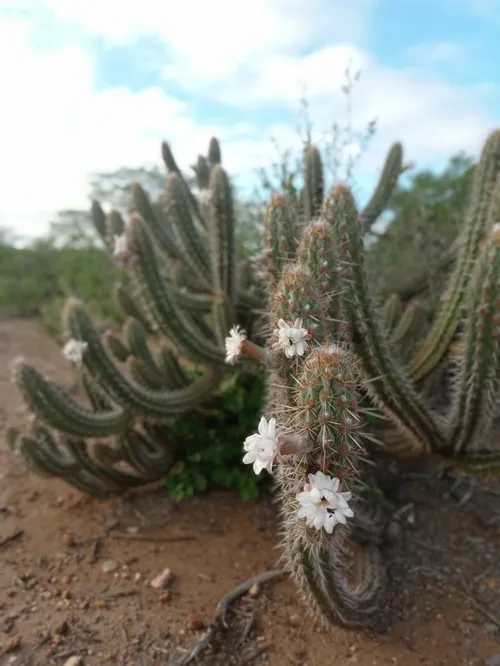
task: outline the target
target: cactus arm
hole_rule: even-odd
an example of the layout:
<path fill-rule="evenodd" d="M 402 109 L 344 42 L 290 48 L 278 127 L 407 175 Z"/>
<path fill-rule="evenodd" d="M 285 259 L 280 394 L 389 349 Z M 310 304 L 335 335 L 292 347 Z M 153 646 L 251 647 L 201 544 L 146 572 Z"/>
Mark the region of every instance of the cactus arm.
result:
<path fill-rule="evenodd" d="M 201 333 L 196 328 L 193 324 L 193 317 L 189 318 L 181 312 L 168 290 L 168 285 L 161 277 L 156 254 L 146 230 L 139 218 L 133 218 L 130 230 L 132 238 L 132 253 L 133 265 L 137 278 L 144 286 L 144 293 L 148 295 L 150 307 L 157 323 L 161 329 L 174 344 L 184 351 L 187 355 L 203 364 L 213 363 L 225 367 L 225 353 L 223 348 L 216 346 Z"/>
<path fill-rule="evenodd" d="M 30 407 L 44 422 L 60 431 L 74 436 L 91 437 L 106 437 L 121 431 L 126 427 L 130 420 L 130 416 L 123 409 L 116 409 L 105 412 L 96 413 L 77 404 L 68 393 L 46 380 L 31 366 L 25 364 L 19 368 L 16 377 L 16 381 L 22 392 L 26 402 Z"/>
<path fill-rule="evenodd" d="M 88 344 L 88 351 L 84 356 L 84 363 L 91 374 L 100 376 L 103 385 L 114 399 L 120 404 L 131 414 L 148 419 L 163 420 L 168 420 L 195 406 L 212 392 L 220 380 L 220 373 L 213 367 L 207 369 L 204 375 L 185 388 L 173 391 L 151 391 L 142 387 L 119 370 L 106 350 L 93 326 L 87 313 L 78 303 L 70 302 L 67 307 L 66 315 L 69 328 L 76 339 L 80 339 Z"/>
<path fill-rule="evenodd" d="M 211 246 L 212 282 L 215 292 L 224 292 L 233 303 L 237 297 L 236 291 L 235 224 L 232 189 L 227 175 L 223 168 L 218 164 L 211 169 L 209 190 L 210 199 L 208 227 Z"/>
<path fill-rule="evenodd" d="M 382 313 L 386 331 L 391 333 L 400 319 L 403 313 L 403 305 L 399 295 L 393 292 L 386 300 L 383 306 Z"/>
<path fill-rule="evenodd" d="M 386 157 L 383 169 L 375 190 L 371 198 L 359 216 L 359 226 L 361 234 L 363 235 L 369 232 L 374 224 L 386 208 L 393 193 L 397 185 L 403 166 L 403 148 L 400 142 L 396 142 L 391 147 Z"/>
<path fill-rule="evenodd" d="M 130 349 L 123 343 L 121 339 L 110 331 L 106 331 L 103 336 L 103 340 L 113 356 L 117 359 L 116 360 L 122 363 L 126 361 L 130 355 Z"/>
<path fill-rule="evenodd" d="M 115 300 L 118 306 L 124 314 L 135 319 L 137 319 L 150 334 L 155 333 L 147 316 L 137 304 L 133 297 L 130 294 L 123 284 L 118 284 L 115 289 Z"/>
<path fill-rule="evenodd" d="M 179 363 L 175 354 L 163 344 L 158 353 L 157 363 L 160 370 L 166 383 L 167 388 L 176 389 L 186 387 L 189 383 L 189 379 L 185 372 Z"/>
<path fill-rule="evenodd" d="M 320 153 L 317 147 L 310 145 L 306 147 L 304 155 L 304 184 L 302 196 L 304 208 L 304 219 L 310 221 L 316 219 L 320 214 L 323 202 L 324 194 L 324 182 L 323 167 Z"/>
<path fill-rule="evenodd" d="M 486 432 L 491 426 L 494 416 L 494 408 L 499 395 L 498 384 L 500 377 L 500 224 L 496 224 L 491 234 L 478 262 L 476 279 L 473 283 L 474 287 L 464 343 L 465 351 L 457 388 L 454 397 L 449 422 L 451 428 L 449 446 L 455 454 L 477 451 L 482 447 Z M 500 182 L 492 205 L 495 209 L 496 218 L 500 221 Z"/>
<path fill-rule="evenodd" d="M 155 211 L 147 194 L 139 184 L 134 184 L 132 192 L 134 204 L 137 211 L 140 215 L 157 243 L 159 248 L 168 256 L 175 260 L 185 261 L 185 254 L 176 242 L 171 226 L 168 222 L 166 216 L 161 214 L 159 210 Z"/>
<path fill-rule="evenodd" d="M 435 416 L 429 410 L 412 387 L 392 356 L 381 326 L 378 321 L 378 314 L 372 305 L 364 265 L 364 257 L 355 204 L 350 191 L 343 186 L 333 187 L 327 198 L 324 211 L 325 218 L 330 221 L 333 227 L 342 268 L 341 277 L 343 288 L 341 292 L 344 310 L 352 332 L 354 349 L 362 362 L 365 375 L 367 379 L 366 389 L 379 407 L 390 416 L 395 423 L 406 432 L 414 437 L 415 453 L 427 453 L 430 447 L 435 450 L 443 447 L 444 438 Z"/>
<path fill-rule="evenodd" d="M 177 174 L 173 172 L 167 178 L 166 186 L 167 208 L 167 215 L 174 228 L 184 253 L 184 260 L 196 276 L 209 292 L 211 288 L 209 277 L 211 270 L 210 261 L 208 251 L 203 239 L 195 225 L 192 212 L 186 192 L 182 182 Z"/>
<path fill-rule="evenodd" d="M 461 317 L 480 242 L 485 236 L 492 223 L 489 219 L 490 203 L 497 178 L 500 173 L 500 131 L 496 130 L 489 136 L 483 149 L 479 163 L 475 169 L 471 201 L 462 233 L 459 239 L 459 246 L 453 274 L 443 300 L 443 306 L 424 344 L 408 365 L 407 372 L 410 379 L 414 382 L 420 381 L 434 368 L 445 353 L 448 346 L 452 340 Z"/>

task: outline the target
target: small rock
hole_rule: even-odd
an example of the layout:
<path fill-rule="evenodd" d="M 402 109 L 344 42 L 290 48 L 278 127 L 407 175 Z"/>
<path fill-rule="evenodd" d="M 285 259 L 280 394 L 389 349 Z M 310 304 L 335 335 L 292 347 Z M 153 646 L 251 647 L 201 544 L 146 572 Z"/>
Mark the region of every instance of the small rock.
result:
<path fill-rule="evenodd" d="M 191 614 L 187 616 L 186 621 L 186 625 L 189 630 L 194 631 L 202 629 L 204 627 L 204 623 L 203 622 L 200 618 L 193 614 Z"/>
<path fill-rule="evenodd" d="M 107 604 L 106 600 L 98 600 L 97 602 L 96 600 L 95 607 L 98 609 L 107 609 L 108 607 L 108 602 Z"/>
<path fill-rule="evenodd" d="M 2 652 L 5 654 L 9 652 L 13 651 L 19 647 L 21 643 L 21 639 L 20 636 L 11 636 L 7 641 L 3 648 Z"/>
<path fill-rule="evenodd" d="M 164 593 L 160 595 L 158 599 L 160 603 L 168 603 L 170 599 L 170 596 L 168 592 L 164 592 Z"/>
<path fill-rule="evenodd" d="M 500 666 L 500 654 L 495 654 L 497 655 L 492 655 L 487 658 L 485 666 Z"/>
<path fill-rule="evenodd" d="M 165 568 L 162 572 L 151 581 L 151 586 L 156 589 L 162 589 L 166 587 L 172 579 L 173 575 L 169 568 Z"/>
<path fill-rule="evenodd" d="M 65 620 L 57 626 L 54 631 L 54 633 L 61 636 L 67 634 L 69 627 L 68 622 Z"/>
<path fill-rule="evenodd" d="M 256 597 L 259 593 L 260 589 L 258 584 L 256 583 L 254 583 L 250 588 L 248 591 L 248 595 L 252 597 Z"/>
<path fill-rule="evenodd" d="M 83 666 L 84 664 L 83 657 L 75 655 L 70 657 L 65 661 L 64 666 Z"/>
<path fill-rule="evenodd" d="M 102 567 L 102 571 L 106 573 L 110 573 L 115 571 L 118 567 L 118 563 L 113 560 L 107 560 L 103 563 Z"/>
<path fill-rule="evenodd" d="M 134 582 L 139 582 L 141 580 L 142 576 L 143 575 L 139 572 L 136 572 L 134 576 Z"/>
<path fill-rule="evenodd" d="M 69 534 L 65 534 L 63 537 L 63 544 L 64 544 L 66 548 L 71 548 L 75 546 L 76 545 L 76 541 L 74 537 L 73 536 Z"/>
<path fill-rule="evenodd" d="M 293 626 L 298 626 L 300 623 L 300 617 L 298 614 L 294 614 L 289 617 L 289 623 Z"/>

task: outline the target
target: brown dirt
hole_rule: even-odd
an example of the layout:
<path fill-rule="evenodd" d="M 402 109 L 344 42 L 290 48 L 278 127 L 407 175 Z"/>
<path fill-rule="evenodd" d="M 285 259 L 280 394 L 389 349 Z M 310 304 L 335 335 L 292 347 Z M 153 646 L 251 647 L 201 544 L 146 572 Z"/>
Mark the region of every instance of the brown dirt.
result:
<path fill-rule="evenodd" d="M 1 438 L 0 532 L 0 665 L 65 664 L 70 655 L 82 655 L 85 666 L 113 664 L 142 666 L 174 663 L 203 633 L 192 628 L 199 621 L 207 624 L 213 619 L 217 600 L 243 580 L 277 564 L 276 509 L 270 498 L 243 504 L 230 494 L 213 493 L 176 506 L 161 489 L 146 490 L 104 503 L 91 500 L 61 482 L 37 478 L 10 454 Z M 291 581 L 281 580 L 262 587 L 256 597 L 244 597 L 235 607 L 230 628 L 222 638 L 218 655 L 205 654 L 198 663 L 286 666 L 320 666 L 334 664 L 365 666 L 416 665 L 448 666 L 498 664 L 491 656 L 500 654 L 500 582 L 498 501 L 500 485 L 483 485 L 462 508 L 446 482 L 407 481 L 398 494 L 397 505 L 414 503 L 387 553 L 393 580 L 389 604 L 393 615 L 392 629 L 376 636 L 336 629 L 323 634 L 307 615 Z M 21 352 L 41 370 L 68 383 L 72 374 L 56 348 L 33 321 L 0 321 L 0 422 L 3 433 L 8 422 L 19 418 L 20 397 L 9 381 L 8 360 Z M 175 575 L 168 589 L 168 599 L 150 586 L 150 581 L 167 566 Z M 256 621 L 245 643 L 233 651 L 243 628 L 253 613 Z M 137 539 L 191 536 L 192 540 L 164 543 Z M 107 573 L 102 567 L 111 559 L 117 568 Z M 1 539 L 20 531 L 21 535 L 2 544 Z M 470 595 L 463 593 L 463 582 L 472 590 Z M 117 531 L 131 538 L 115 538 Z"/>

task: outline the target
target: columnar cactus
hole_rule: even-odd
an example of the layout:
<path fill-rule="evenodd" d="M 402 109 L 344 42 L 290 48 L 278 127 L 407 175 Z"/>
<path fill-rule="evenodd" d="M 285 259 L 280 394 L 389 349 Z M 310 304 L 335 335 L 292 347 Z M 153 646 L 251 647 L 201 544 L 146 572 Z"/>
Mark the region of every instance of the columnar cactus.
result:
<path fill-rule="evenodd" d="M 333 186 L 319 210 L 308 207 L 314 216 L 304 228 L 303 220 L 295 225 L 296 253 L 291 253 L 293 231 L 283 221 L 293 220 L 294 210 L 284 210 L 285 200 L 272 200 L 264 237 L 268 284 L 271 288 L 269 339 L 265 349 L 251 355 L 262 359 L 269 369 L 269 401 L 258 434 L 246 438 L 244 462 L 253 463 L 255 472 L 276 467 L 282 502 L 284 547 L 288 564 L 310 607 L 325 622 L 339 622 L 348 626 L 369 625 L 382 598 L 385 574 L 379 543 L 386 524 L 383 512 L 374 503 L 364 460 L 382 451 L 397 456 L 440 455 L 446 462 L 483 473 L 499 469 L 500 451 L 486 444 L 498 401 L 500 367 L 500 132 L 494 132 L 487 140 L 476 175 L 473 195 L 461 240 L 461 271 L 452 276 L 443 308 L 425 343 L 405 367 L 408 340 L 414 341 L 411 332 L 426 316 L 419 303 L 411 303 L 402 315 L 400 303 L 393 297 L 382 310 L 375 305 L 366 271 L 362 234 L 372 216 L 358 211 L 350 190 L 341 184 Z M 430 389 L 433 370 L 439 371 L 449 353 L 455 375 L 448 401 L 435 400 Z M 384 414 L 387 425 L 373 433 L 364 422 L 362 403 L 365 396 Z M 317 202 L 320 165 L 316 151 L 305 167 L 314 170 L 314 177 L 305 178 L 304 202 Z M 240 333 L 239 356 L 249 355 L 249 341 Z M 401 163 L 402 154 L 392 151 L 389 156 Z"/>
<path fill-rule="evenodd" d="M 91 213 L 94 224 L 112 257 L 126 268 L 127 280 L 117 288 L 117 298 L 126 319 L 120 336 L 110 330 L 100 335 L 83 305 L 72 298 L 67 304 L 63 317 L 69 341 L 63 352 L 77 369 L 83 401 L 39 374 L 35 368 L 23 362 L 16 362 L 13 374 L 32 416 L 25 432 L 11 431 L 10 440 L 33 469 L 45 475 L 58 476 L 92 495 L 101 496 L 163 477 L 175 463 L 183 444 L 173 440 L 169 423 L 181 415 L 196 409 L 216 393 L 223 377 L 235 370 L 227 365 L 224 341 L 228 329 L 239 322 L 249 330 L 254 329 L 255 313 L 266 302 L 247 262 L 239 262 L 236 256 L 235 219 L 231 184 L 222 166 L 219 142 L 211 139 L 208 159 L 200 155 L 195 170 L 199 194 L 191 193 L 166 142 L 161 149 L 168 170 L 165 195 L 153 203 L 139 184 L 133 187 L 132 213 L 128 224 L 116 210 L 106 215 L 98 202 L 93 202 Z"/>

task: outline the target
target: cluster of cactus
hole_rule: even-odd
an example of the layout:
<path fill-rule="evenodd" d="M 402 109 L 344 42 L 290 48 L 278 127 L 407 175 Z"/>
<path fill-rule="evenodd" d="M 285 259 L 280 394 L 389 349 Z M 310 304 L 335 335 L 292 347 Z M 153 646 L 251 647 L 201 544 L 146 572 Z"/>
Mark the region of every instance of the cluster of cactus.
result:
<path fill-rule="evenodd" d="M 274 197 L 266 214 L 265 252 L 270 296 L 268 342 L 261 355 L 269 370 L 270 384 L 266 417 L 273 420 L 277 450 L 275 461 L 283 515 L 283 545 L 289 567 L 306 598 L 308 607 L 325 621 L 351 626 L 368 625 L 378 616 L 374 612 L 383 600 L 386 575 L 381 546 L 388 518 L 376 498 L 368 461 L 378 455 L 407 456 L 438 455 L 447 463 L 482 473 L 493 472 L 500 466 L 499 443 L 487 439 L 493 427 L 498 399 L 500 367 L 500 131 L 488 137 L 476 171 L 469 207 L 459 241 L 456 266 L 442 300 L 442 308 L 415 353 L 410 354 L 414 328 L 421 330 L 425 315 L 418 303 L 410 303 L 403 313 L 401 303 L 393 296 L 382 308 L 370 292 L 370 281 L 366 271 L 363 234 L 373 216 L 358 212 L 350 188 L 335 184 L 324 199 L 319 152 L 311 146 L 306 153 L 305 201 L 310 219 L 307 223 L 296 214 L 291 197 Z M 346 505 L 335 492 L 339 487 L 351 499 L 350 520 L 335 521 L 335 509 Z M 364 421 L 366 400 L 380 415 L 377 428 Z M 307 497 L 318 474 L 320 479 L 312 505 L 301 511 L 301 495 Z M 264 456 L 250 437 L 246 448 Z M 318 510 L 318 522 L 303 519 Z M 401 156 L 393 168 L 401 169 Z"/>
<path fill-rule="evenodd" d="M 14 365 L 14 380 L 20 388 L 30 413 L 26 426 L 10 430 L 9 442 L 35 472 L 60 478 L 94 496 L 100 497 L 165 477 L 182 453 L 183 441 L 172 434 L 172 421 L 213 403 L 219 393 L 222 379 L 236 370 L 225 363 L 224 339 L 231 325 L 238 322 L 255 333 L 260 310 L 265 304 L 264 293 L 253 276 L 249 261 L 236 259 L 235 217 L 233 195 L 228 177 L 222 166 L 219 143 L 212 138 L 207 158 L 200 155 L 194 168 L 198 193 L 194 195 L 177 165 L 168 144 L 162 144 L 162 153 L 168 171 L 164 196 L 153 202 L 138 183 L 133 188 L 131 217 L 127 225 L 117 210 L 105 214 L 99 202 L 92 202 L 92 220 L 111 255 L 126 268 L 126 282 L 117 286 L 116 297 L 126 319 L 120 335 L 110 330 L 101 334 L 82 304 L 73 298 L 67 302 L 63 317 L 66 334 L 81 352 L 81 359 L 76 357 L 77 389 L 83 399 L 78 401 L 72 392 L 57 385 L 19 358 Z"/>
<path fill-rule="evenodd" d="M 305 150 L 303 190 L 299 194 L 274 195 L 264 217 L 263 250 L 255 264 L 236 260 L 233 198 L 216 140 L 211 141 L 208 159 L 200 157 L 195 168 L 197 193 L 191 192 L 166 143 L 162 153 L 169 172 L 164 196 L 152 203 L 139 185 L 134 187 L 132 217 L 127 225 L 116 211 L 105 216 L 98 203 L 93 204 L 92 217 L 108 248 L 127 265 L 128 280 L 116 293 L 128 320 L 120 336 L 108 331 L 100 336 L 81 303 L 69 301 L 64 316 L 69 335 L 85 347 L 77 370 L 88 404 L 78 404 L 72 395 L 23 362 L 16 365 L 15 377 L 34 416 L 29 433 L 17 433 L 17 449 L 37 472 L 59 477 L 96 496 L 161 478 L 174 464 L 184 443 L 172 438 L 171 421 L 210 400 L 225 375 L 242 369 L 227 363 L 240 352 L 245 368 L 263 360 L 270 375 L 265 415 L 275 421 L 281 444 L 277 476 L 282 500 L 284 547 L 287 561 L 311 609 L 324 620 L 354 626 L 369 624 L 382 600 L 386 576 L 380 547 L 387 519 L 375 496 L 371 462 L 378 454 L 400 456 L 440 455 L 452 464 L 483 472 L 499 468 L 500 453 L 485 441 L 496 417 L 500 334 L 500 131 L 487 139 L 478 166 L 455 265 L 439 314 L 419 347 L 416 343 L 427 324 L 427 314 L 416 300 L 404 306 L 395 295 L 383 305 L 376 302 L 365 267 L 363 238 L 387 206 L 404 168 L 401 143 L 390 149 L 375 192 L 365 208 L 359 213 L 350 189 L 336 184 L 326 196 L 320 151 L 310 144 Z M 350 510 L 326 531 L 303 519 L 298 498 L 312 477 L 319 474 L 352 499 Z M 384 417 L 369 425 L 363 417 L 372 410 Z M 256 267 L 265 275 L 266 294 L 256 279 Z"/>

